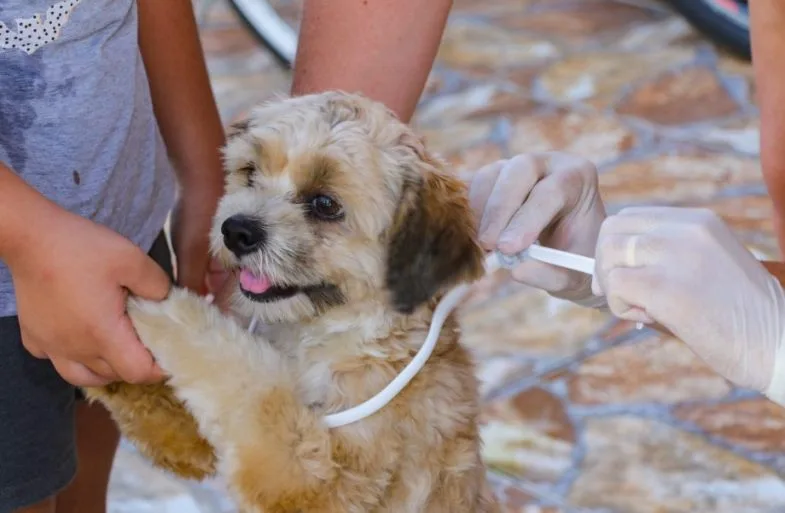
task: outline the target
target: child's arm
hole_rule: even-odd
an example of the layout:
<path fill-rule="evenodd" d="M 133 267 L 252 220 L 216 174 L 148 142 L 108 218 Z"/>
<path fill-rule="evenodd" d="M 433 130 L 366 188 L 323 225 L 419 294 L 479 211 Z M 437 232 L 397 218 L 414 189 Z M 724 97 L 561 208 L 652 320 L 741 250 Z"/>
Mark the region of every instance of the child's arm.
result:
<path fill-rule="evenodd" d="M 174 214 L 172 232 L 178 267 L 178 282 L 200 293 L 206 293 L 205 279 L 209 264 L 208 235 L 215 208 L 223 190 L 223 176 L 220 148 L 226 139 L 211 88 L 190 0 L 139 0 L 140 34 L 140 48 L 149 78 L 155 112 L 164 139 L 181 185 L 182 196 Z"/>
<path fill-rule="evenodd" d="M 0 259 L 6 263 L 13 259 L 21 258 L 25 250 L 35 244 L 35 240 L 38 234 L 33 230 L 29 228 L 30 221 L 40 217 L 42 213 L 51 215 L 57 207 L 48 201 L 7 167 L 0 162 Z"/>
<path fill-rule="evenodd" d="M 781 0 L 757 0 L 750 2 L 752 46 L 753 59 L 761 123 L 761 142 L 760 155 L 764 179 L 774 205 L 774 221 L 781 250 L 785 253 L 785 146 L 783 142 L 785 138 L 785 69 L 781 66 L 783 51 L 785 47 L 785 3 Z"/>
<path fill-rule="evenodd" d="M 40 194 L 0 162 L 0 258 L 9 268 L 13 278 L 19 322 L 24 346 L 34 357 L 50 359 L 60 375 L 74 385 L 95 386 L 118 380 L 134 383 L 159 380 L 163 377 L 146 348 L 141 345 L 125 312 L 127 292 L 159 301 L 168 295 L 170 283 L 164 271 L 137 246 L 111 230 L 63 209 Z"/>
<path fill-rule="evenodd" d="M 438 49 L 451 5 L 453 0 L 305 0 L 301 32 L 295 66 L 292 93 L 299 94 L 335 89 L 361 93 L 387 105 L 405 122 L 409 121 L 418 102 Z"/>

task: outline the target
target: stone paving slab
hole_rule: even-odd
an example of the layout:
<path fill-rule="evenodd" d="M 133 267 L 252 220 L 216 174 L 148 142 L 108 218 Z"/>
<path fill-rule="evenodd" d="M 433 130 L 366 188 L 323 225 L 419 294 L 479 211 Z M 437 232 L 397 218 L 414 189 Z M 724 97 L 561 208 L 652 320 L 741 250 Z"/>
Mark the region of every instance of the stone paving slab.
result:
<path fill-rule="evenodd" d="M 456 0 L 437 63 L 413 124 L 457 169 L 469 172 L 490 161 L 524 151 L 567 150 L 588 157 L 599 166 L 601 187 L 610 212 L 635 204 L 704 205 L 717 211 L 759 256 L 779 257 L 770 223 L 771 206 L 762 183 L 758 157 L 759 123 L 754 97 L 755 85 L 750 66 L 717 50 L 659 1 L 647 0 Z M 468 345 L 474 350 L 484 385 L 483 433 L 490 480 L 509 513 L 609 512 L 614 513 L 771 513 L 785 510 L 785 412 L 757 395 L 735 388 L 715 374 L 677 340 L 634 329 L 599 313 L 579 308 L 517 284 L 501 274 L 481 282 L 460 314 Z M 213 84 L 225 123 L 237 119 L 256 102 L 287 90 L 290 78 L 247 32 L 224 0 L 195 0 Z M 218 484 L 200 485 L 179 482 L 154 471 L 124 445 L 113 475 L 110 510 L 114 513 L 148 512 L 227 513 L 234 510 Z M 295 24 L 300 6 L 298 0 L 276 0 Z"/>

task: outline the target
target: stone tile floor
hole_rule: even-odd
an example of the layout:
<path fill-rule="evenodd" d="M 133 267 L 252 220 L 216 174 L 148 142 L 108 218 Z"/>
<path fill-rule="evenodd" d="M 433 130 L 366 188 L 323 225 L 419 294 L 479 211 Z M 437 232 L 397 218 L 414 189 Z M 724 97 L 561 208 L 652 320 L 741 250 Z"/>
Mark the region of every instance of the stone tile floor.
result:
<path fill-rule="evenodd" d="M 758 118 L 753 96 L 755 87 L 750 67 L 716 50 L 659 2 L 652 0 L 457 0 L 439 56 L 415 124 L 458 169 L 471 170 L 494 159 L 525 151 L 564 149 L 589 157 L 600 167 L 602 191 L 611 212 L 630 204 L 706 205 L 720 213 L 752 249 L 767 257 L 779 257 L 769 221 L 770 205 L 762 185 L 758 159 Z M 736 389 L 710 371 L 681 342 L 627 326 L 597 312 L 580 309 L 514 283 L 501 274 L 482 283 L 461 313 L 467 342 L 475 349 L 483 382 L 485 454 L 498 495 L 509 513 L 611 512 L 616 513 L 771 513 L 785 510 L 785 412 L 753 394 Z M 288 88 L 289 78 L 244 29 L 224 0 L 196 0 L 213 82 L 223 118 L 229 123 L 254 103 Z M 132 450 L 123 447 L 112 478 L 111 513 L 175 512 L 214 513 L 234 511 L 216 484 L 197 485 L 175 481 L 149 468 Z M 279 0 L 295 21 L 299 2 Z"/>

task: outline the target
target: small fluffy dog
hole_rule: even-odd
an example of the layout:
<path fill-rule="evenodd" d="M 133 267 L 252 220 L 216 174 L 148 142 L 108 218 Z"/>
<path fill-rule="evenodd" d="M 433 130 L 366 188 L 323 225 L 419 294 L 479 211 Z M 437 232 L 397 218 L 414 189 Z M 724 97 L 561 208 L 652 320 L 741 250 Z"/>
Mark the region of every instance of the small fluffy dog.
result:
<path fill-rule="evenodd" d="M 437 300 L 453 285 L 478 279 L 483 273 L 483 257 L 463 183 L 448 173 L 408 127 L 383 106 L 359 96 L 333 92 L 276 101 L 255 109 L 245 123 L 235 126 L 225 147 L 226 193 L 219 206 L 212 234 L 212 250 L 234 274 L 230 318 L 201 298 L 176 287 L 162 303 L 130 299 L 129 313 L 141 339 L 171 377 L 165 384 L 146 386 L 119 384 L 87 390 L 88 396 L 108 406 L 126 436 L 159 466 L 186 477 L 223 476 L 244 512 L 341 512 L 450 513 L 498 511 L 486 484 L 478 431 L 478 392 L 471 359 L 461 346 L 455 319 L 449 319 L 431 358 L 413 381 L 386 407 L 362 421 L 328 430 L 321 417 L 362 403 L 385 387 L 413 357 L 424 341 Z M 241 325 L 253 317 L 261 321 L 262 327 L 253 335 Z"/>

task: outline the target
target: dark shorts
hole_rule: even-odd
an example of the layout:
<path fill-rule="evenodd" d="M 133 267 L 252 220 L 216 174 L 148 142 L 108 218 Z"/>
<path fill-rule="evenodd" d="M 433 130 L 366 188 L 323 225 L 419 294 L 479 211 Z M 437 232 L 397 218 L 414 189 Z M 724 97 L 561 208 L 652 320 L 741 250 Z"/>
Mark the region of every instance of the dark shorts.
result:
<path fill-rule="evenodd" d="M 15 510 L 41 501 L 59 492 L 73 479 L 77 468 L 74 425 L 74 408 L 79 396 L 74 387 L 62 380 L 49 361 L 34 358 L 23 348 L 17 317 L 0 317 L 0 373 L 3 383 L 0 389 L 0 513 L 10 513 Z M 171 255 L 167 241 L 162 232 L 153 245 L 150 254 L 172 278 Z"/>

